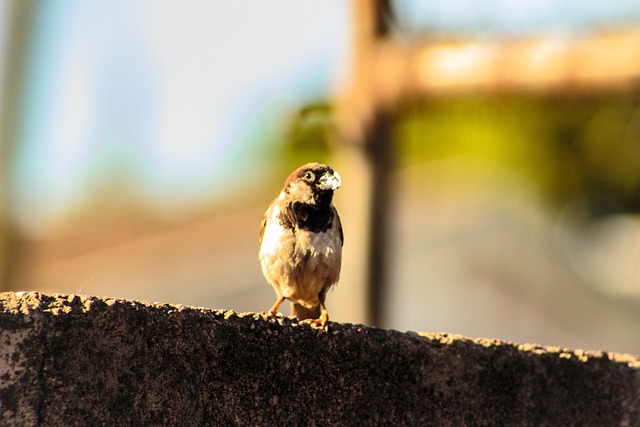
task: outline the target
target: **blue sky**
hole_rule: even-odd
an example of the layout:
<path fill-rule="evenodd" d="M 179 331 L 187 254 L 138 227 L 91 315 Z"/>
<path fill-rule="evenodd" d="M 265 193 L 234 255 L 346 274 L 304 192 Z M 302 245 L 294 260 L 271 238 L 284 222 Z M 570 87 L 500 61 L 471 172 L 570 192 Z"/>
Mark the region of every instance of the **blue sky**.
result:
<path fill-rule="evenodd" d="M 266 104 L 274 121 L 282 118 L 288 110 L 309 100 L 326 97 L 345 63 L 348 47 L 347 4 L 341 0 L 251 2 L 246 0 L 223 2 L 193 1 L 183 2 L 150 0 L 124 1 L 38 1 L 35 31 L 31 48 L 20 135 L 16 183 L 18 215 L 27 226 L 46 223 L 43 217 L 58 217 L 90 195 L 94 179 L 109 179 L 105 174 L 129 173 L 129 191 L 162 205 L 167 199 L 180 202 L 213 196 L 241 173 L 237 164 L 243 161 L 248 169 L 259 158 L 238 158 L 250 141 L 242 136 Z"/>
<path fill-rule="evenodd" d="M 17 216 L 26 229 L 37 231 L 94 195 L 96 183 L 126 174 L 126 188 L 121 189 L 159 206 L 171 206 L 222 194 L 249 171 L 268 168 L 251 145 L 257 142 L 247 136 L 271 133 L 288 113 L 306 102 L 328 98 L 348 65 L 350 14 L 350 4 L 347 0 L 189 1 L 153 0 L 38 0 L 34 31 L 29 53 L 27 84 L 22 105 L 15 187 Z M 485 0 L 481 2 L 469 0 L 397 0 L 400 27 L 414 32 L 527 34 L 548 31 L 577 31 L 640 18 L 640 3 L 636 0 L 599 1 L 555 0 Z"/>
<path fill-rule="evenodd" d="M 526 35 L 553 32 L 577 32 L 626 23 L 638 23 L 640 19 L 640 2 L 636 0 L 484 0 L 395 0 L 402 28 L 417 31 L 426 29 L 432 32 L 479 34 Z"/>

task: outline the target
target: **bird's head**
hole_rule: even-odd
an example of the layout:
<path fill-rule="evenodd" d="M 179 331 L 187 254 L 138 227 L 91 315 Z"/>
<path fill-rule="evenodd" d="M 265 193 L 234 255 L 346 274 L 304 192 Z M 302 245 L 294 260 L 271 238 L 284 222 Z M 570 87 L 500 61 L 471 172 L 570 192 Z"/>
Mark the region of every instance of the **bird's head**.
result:
<path fill-rule="evenodd" d="M 295 201 L 310 204 L 322 205 L 331 203 L 333 195 L 333 191 L 337 189 L 341 186 L 341 179 L 339 174 L 327 165 L 316 163 L 308 163 L 295 170 L 288 178 L 285 182 L 283 193 L 286 194 Z"/>

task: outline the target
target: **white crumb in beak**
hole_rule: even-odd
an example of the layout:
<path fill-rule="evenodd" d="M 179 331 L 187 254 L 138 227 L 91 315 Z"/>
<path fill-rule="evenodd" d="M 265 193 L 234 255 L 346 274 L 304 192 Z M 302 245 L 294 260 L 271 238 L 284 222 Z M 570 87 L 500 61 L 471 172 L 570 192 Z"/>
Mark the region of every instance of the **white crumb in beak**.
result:
<path fill-rule="evenodd" d="M 335 190 L 341 186 L 341 179 L 340 174 L 336 171 L 335 170 L 333 177 L 335 182 L 332 188 L 334 190 Z"/>
<path fill-rule="evenodd" d="M 334 172 L 333 174 L 325 174 L 320 178 L 319 183 L 324 190 L 334 190 L 338 189 L 341 185 L 341 178 L 338 172 Z"/>

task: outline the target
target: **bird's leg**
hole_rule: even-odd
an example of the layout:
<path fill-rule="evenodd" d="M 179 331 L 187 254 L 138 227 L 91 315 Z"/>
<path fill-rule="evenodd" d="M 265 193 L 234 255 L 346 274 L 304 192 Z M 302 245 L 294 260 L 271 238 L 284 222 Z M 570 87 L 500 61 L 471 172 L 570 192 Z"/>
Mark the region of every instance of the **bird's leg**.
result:
<path fill-rule="evenodd" d="M 329 318 L 328 311 L 325 304 L 325 292 L 321 292 L 320 297 L 320 304 L 321 312 L 319 318 L 311 320 L 310 324 L 320 326 L 324 331 L 328 331 L 328 324 Z"/>
<path fill-rule="evenodd" d="M 324 302 L 321 302 L 321 313 L 319 319 L 317 319 L 317 321 L 323 330 L 326 331 L 328 330 L 328 324 L 329 318 L 327 309 Z"/>
<path fill-rule="evenodd" d="M 326 328 L 327 322 L 328 324 L 329 318 L 328 311 L 324 302 L 322 302 L 321 305 L 321 311 L 320 320 L 323 327 Z"/>
<path fill-rule="evenodd" d="M 277 315 L 277 311 L 279 307 L 285 299 L 285 297 L 281 296 L 280 295 L 274 304 L 269 310 L 267 313 L 270 316 L 275 316 Z"/>

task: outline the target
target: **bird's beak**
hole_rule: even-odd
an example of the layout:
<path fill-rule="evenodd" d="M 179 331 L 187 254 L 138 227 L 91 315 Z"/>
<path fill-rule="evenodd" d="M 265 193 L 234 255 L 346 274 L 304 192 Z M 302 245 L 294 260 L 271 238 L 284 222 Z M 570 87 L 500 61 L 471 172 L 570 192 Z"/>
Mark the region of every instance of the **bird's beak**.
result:
<path fill-rule="evenodd" d="M 338 172 L 330 173 L 328 172 L 321 176 L 319 180 L 319 185 L 322 190 L 334 190 L 338 189 L 341 185 L 341 178 Z"/>

